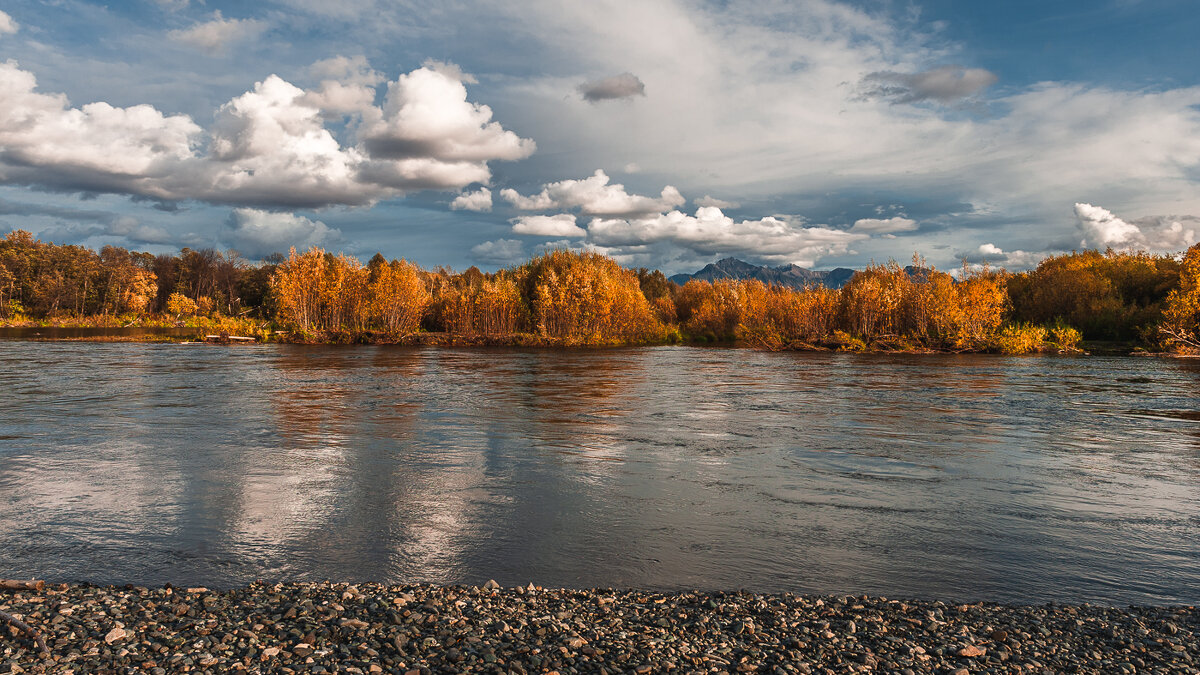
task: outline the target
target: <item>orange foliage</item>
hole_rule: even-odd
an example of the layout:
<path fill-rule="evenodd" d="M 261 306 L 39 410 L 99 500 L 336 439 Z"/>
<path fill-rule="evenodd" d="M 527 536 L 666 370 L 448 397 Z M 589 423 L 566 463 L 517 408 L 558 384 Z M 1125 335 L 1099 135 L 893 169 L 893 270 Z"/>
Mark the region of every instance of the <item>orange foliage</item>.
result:
<path fill-rule="evenodd" d="M 511 273 L 502 272 L 491 278 L 482 277 L 473 283 L 461 284 L 461 288 L 448 285 L 441 295 L 441 316 L 445 331 L 460 335 L 507 335 L 525 331 L 527 326 L 527 315 L 516 280 Z"/>
<path fill-rule="evenodd" d="M 561 339 L 570 344 L 601 344 L 639 342 L 661 339 L 666 333 L 642 292 L 636 273 L 621 267 L 612 259 L 595 253 L 579 253 L 568 251 L 552 251 L 534 259 L 518 270 L 530 305 L 533 325 L 541 336 Z"/>

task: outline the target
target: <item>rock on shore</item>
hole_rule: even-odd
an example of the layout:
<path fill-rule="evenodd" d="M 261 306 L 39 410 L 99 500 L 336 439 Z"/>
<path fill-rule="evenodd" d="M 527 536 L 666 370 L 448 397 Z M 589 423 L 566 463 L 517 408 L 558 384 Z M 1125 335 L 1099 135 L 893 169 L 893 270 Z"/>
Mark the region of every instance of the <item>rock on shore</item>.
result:
<path fill-rule="evenodd" d="M 1200 673 L 1200 617 L 1194 607 L 1146 607 L 961 605 L 868 597 L 825 597 L 729 593 L 499 588 L 492 582 L 482 587 L 399 586 L 330 584 L 261 584 L 220 592 L 205 589 L 67 586 L 0 594 L 0 608 L 40 631 L 51 651 L 40 656 L 31 638 L 13 628 L 0 624 L 0 673 L 396 673 L 412 675 L 471 672 L 529 675 L 536 673 L 764 673 L 772 675 L 833 672 L 948 673 L 993 672 Z"/>

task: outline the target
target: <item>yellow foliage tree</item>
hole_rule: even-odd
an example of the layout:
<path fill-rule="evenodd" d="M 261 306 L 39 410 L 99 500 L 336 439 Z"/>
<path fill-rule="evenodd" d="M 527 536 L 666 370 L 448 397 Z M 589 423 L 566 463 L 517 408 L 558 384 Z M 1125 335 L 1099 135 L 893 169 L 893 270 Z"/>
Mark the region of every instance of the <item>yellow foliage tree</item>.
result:
<path fill-rule="evenodd" d="M 414 332 L 419 326 L 423 315 L 431 300 L 431 295 L 417 267 L 403 260 L 394 261 L 378 266 L 369 280 L 369 293 L 371 322 L 388 333 L 396 334 Z"/>
<path fill-rule="evenodd" d="M 534 259 L 518 271 L 523 280 L 534 323 L 539 333 L 545 336 L 561 339 L 570 344 L 607 344 L 644 341 L 661 338 L 665 332 L 642 292 L 636 273 L 621 267 L 613 259 L 594 253 L 580 253 L 562 250 L 549 252 Z"/>
<path fill-rule="evenodd" d="M 1179 287 L 1168 294 L 1159 333 L 1168 346 L 1181 347 L 1193 350 L 1200 349 L 1200 243 L 1188 249 L 1183 259 L 1179 279 Z"/>

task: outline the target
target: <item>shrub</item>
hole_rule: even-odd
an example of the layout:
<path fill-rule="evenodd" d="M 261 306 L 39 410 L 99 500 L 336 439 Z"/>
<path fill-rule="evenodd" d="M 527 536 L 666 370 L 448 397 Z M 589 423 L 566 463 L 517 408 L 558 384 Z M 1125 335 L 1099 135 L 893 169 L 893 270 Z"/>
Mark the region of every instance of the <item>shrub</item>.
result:
<path fill-rule="evenodd" d="M 198 306 L 196 302 L 180 293 L 176 292 L 171 294 L 168 299 L 166 304 L 167 312 L 178 317 L 185 316 L 194 316 L 198 310 Z"/>
<path fill-rule="evenodd" d="M 1045 340 L 1047 332 L 1044 327 L 1027 324 L 1011 324 L 1004 327 L 992 340 L 994 348 L 1001 353 L 1010 355 L 1034 353 L 1041 349 Z"/>
<path fill-rule="evenodd" d="M 1075 350 L 1082 338 L 1080 331 L 1072 327 L 1060 323 L 1053 326 L 1049 329 L 1050 337 L 1050 341 L 1057 345 L 1060 349 L 1067 350 Z"/>

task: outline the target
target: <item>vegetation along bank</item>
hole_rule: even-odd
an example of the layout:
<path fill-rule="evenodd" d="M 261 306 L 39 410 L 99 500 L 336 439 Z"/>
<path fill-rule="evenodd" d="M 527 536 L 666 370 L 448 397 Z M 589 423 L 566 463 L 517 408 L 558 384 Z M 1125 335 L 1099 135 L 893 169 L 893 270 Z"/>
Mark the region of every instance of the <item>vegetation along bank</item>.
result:
<path fill-rule="evenodd" d="M 184 249 L 176 255 L 156 255 L 107 246 L 100 251 L 43 242 L 20 230 L 0 240 L 0 326 L 183 326 L 206 332 L 303 342 L 564 346 L 590 346 L 703 342 L 733 342 L 772 349 L 913 351 L 1072 352 L 1094 341 L 1119 344 L 1125 349 L 1193 353 L 1200 349 L 1200 244 L 1177 256 L 1087 251 L 1047 258 L 1034 270 L 1022 273 L 964 268 L 957 278 L 914 260 L 914 265 L 876 264 L 856 273 L 840 288 L 787 288 L 750 280 L 689 281 L 679 286 L 657 271 L 626 269 L 602 254 L 554 251 L 499 272 L 429 270 L 377 254 L 368 263 L 315 248 L 252 263 L 231 252 Z"/>

